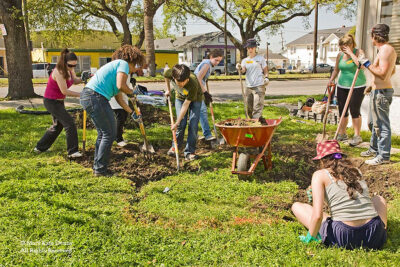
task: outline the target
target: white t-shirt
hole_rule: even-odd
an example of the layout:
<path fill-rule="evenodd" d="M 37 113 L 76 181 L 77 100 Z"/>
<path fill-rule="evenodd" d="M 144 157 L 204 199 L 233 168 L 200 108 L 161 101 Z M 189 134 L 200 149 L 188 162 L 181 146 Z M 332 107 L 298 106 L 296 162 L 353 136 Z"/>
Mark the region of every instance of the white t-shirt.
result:
<path fill-rule="evenodd" d="M 115 98 L 116 97 L 112 97 L 109 102 L 110 105 L 112 109 L 123 109 L 118 103 Z M 129 105 L 129 100 L 128 96 L 124 93 L 122 92 L 124 102 L 128 105 Z M 132 88 L 132 86 L 130 82 L 131 75 L 128 75 L 127 81 L 127 85 L 131 90 Z"/>
<path fill-rule="evenodd" d="M 255 87 L 260 86 L 264 84 L 264 76 L 263 69 L 267 66 L 266 61 L 264 57 L 260 55 L 256 55 L 256 56 L 252 58 L 248 57 L 242 60 L 241 65 L 241 66 L 246 68 L 246 86 L 249 87 Z"/>

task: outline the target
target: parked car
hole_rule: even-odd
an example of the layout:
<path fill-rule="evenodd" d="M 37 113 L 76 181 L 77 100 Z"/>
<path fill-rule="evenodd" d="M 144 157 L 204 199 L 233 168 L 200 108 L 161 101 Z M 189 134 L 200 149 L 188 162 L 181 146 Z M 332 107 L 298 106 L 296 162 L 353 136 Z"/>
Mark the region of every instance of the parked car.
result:
<path fill-rule="evenodd" d="M 225 73 L 225 68 L 223 64 L 222 62 L 222 64 L 212 67 L 212 70 L 211 75 L 217 75 L 217 76 Z M 228 64 L 228 75 L 237 74 L 237 70 L 235 64 L 229 63 Z M 193 62 L 189 67 L 189 68 L 193 73 L 197 67 L 200 63 L 201 62 Z"/>
<path fill-rule="evenodd" d="M 45 78 L 49 77 L 49 73 L 56 67 L 56 63 L 34 63 L 33 65 L 32 63 L 33 78 Z"/>
<path fill-rule="evenodd" d="M 316 65 L 316 69 L 317 73 L 329 73 L 333 71 L 334 67 L 328 64 L 324 63 L 320 63 Z M 299 72 L 304 73 L 312 73 L 313 69 L 313 67 L 312 65 L 306 69 L 303 69 Z"/>

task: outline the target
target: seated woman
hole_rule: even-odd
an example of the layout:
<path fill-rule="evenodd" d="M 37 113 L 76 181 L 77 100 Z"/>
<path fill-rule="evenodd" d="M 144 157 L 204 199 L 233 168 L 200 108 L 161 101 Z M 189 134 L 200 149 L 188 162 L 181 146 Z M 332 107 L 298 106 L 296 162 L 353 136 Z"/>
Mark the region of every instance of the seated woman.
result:
<path fill-rule="evenodd" d="M 307 236 L 301 236 L 300 238 L 305 244 L 314 241 L 319 241 L 328 246 L 336 246 L 348 249 L 360 248 L 381 249 L 386 241 L 387 235 L 387 206 L 383 197 L 374 196 L 371 200 L 366 182 L 362 179 L 362 175 L 358 168 L 354 167 L 351 161 L 343 158 L 344 155 L 340 149 L 339 143 L 335 140 L 322 141 L 317 146 L 317 156 L 312 160 L 320 160 L 321 168 L 313 174 L 311 186 L 312 192 L 313 205 L 297 202 L 293 203 L 292 210 L 297 219 L 308 229 Z M 330 210 L 330 216 L 323 212 L 324 200 L 327 202 Z"/>

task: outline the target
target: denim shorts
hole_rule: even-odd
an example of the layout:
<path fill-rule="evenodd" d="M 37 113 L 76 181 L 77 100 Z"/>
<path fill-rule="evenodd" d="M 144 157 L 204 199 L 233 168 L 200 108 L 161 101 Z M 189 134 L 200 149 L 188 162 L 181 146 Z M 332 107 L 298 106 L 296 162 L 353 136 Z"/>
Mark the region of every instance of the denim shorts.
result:
<path fill-rule="evenodd" d="M 376 216 L 367 223 L 361 226 L 357 227 L 353 227 L 346 224 L 340 221 L 334 221 L 330 216 L 325 220 L 321 226 L 319 233 L 320 233 L 322 239 L 322 243 L 328 246 L 335 246 L 342 247 L 348 249 L 362 248 L 373 249 L 381 249 L 385 243 L 387 238 L 387 232 L 384 224 L 380 217 Z"/>

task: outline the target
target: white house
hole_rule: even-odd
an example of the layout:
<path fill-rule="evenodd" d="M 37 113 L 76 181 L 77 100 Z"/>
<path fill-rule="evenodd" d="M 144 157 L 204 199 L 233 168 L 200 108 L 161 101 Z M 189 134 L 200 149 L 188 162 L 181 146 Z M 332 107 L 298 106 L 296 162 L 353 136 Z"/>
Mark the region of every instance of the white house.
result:
<path fill-rule="evenodd" d="M 334 66 L 336 57 L 339 51 L 338 41 L 341 37 L 352 29 L 352 27 L 345 27 L 343 26 L 339 28 L 319 30 L 317 34 L 318 45 L 317 48 L 317 63 L 325 63 Z M 310 67 L 313 63 L 314 32 L 310 32 L 291 42 L 286 45 L 286 51 L 283 55 L 287 57 L 290 65 L 298 69 Z"/>
<path fill-rule="evenodd" d="M 278 53 L 273 53 L 269 48 L 268 51 L 268 55 L 267 57 L 266 49 L 262 49 L 260 48 L 258 52 L 258 54 L 262 54 L 266 59 L 268 56 L 268 61 L 273 63 L 273 65 L 277 68 L 287 68 L 288 64 L 289 63 L 287 58 L 284 56 Z"/>
<path fill-rule="evenodd" d="M 216 49 L 225 49 L 224 40 L 224 36 L 223 32 L 211 32 L 207 33 L 187 36 L 183 36 L 174 38 L 168 38 L 155 40 L 155 49 L 171 50 L 184 51 L 179 54 L 179 64 L 185 64 L 190 65 L 196 62 L 201 62 L 203 58 L 205 58 L 211 50 Z M 232 42 L 228 38 L 227 47 L 227 62 L 234 64 L 236 63 L 236 49 Z M 221 64 L 225 64 L 222 61 Z"/>

